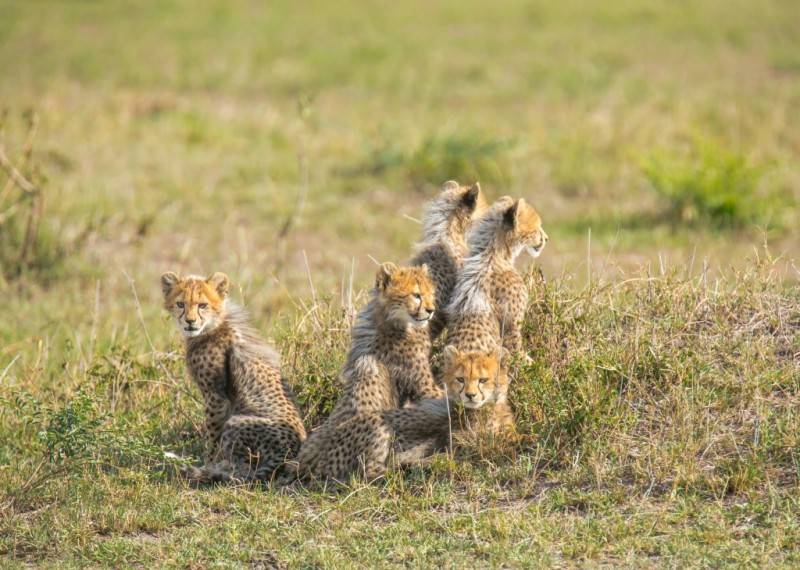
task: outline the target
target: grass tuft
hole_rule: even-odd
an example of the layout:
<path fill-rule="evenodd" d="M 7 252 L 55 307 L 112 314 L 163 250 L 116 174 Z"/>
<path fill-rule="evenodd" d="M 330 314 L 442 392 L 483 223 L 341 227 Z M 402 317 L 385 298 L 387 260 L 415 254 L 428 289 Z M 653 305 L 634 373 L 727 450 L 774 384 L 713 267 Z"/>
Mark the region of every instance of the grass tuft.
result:
<path fill-rule="evenodd" d="M 513 141 L 491 137 L 475 133 L 450 133 L 426 136 L 417 147 L 409 151 L 399 148 L 393 143 L 374 149 L 367 161 L 367 170 L 374 175 L 382 175 L 400 172 L 419 190 L 440 185 L 444 180 L 455 179 L 467 184 L 476 181 L 507 189 L 511 181 L 508 173 L 512 171 L 510 153 L 514 146 Z"/>

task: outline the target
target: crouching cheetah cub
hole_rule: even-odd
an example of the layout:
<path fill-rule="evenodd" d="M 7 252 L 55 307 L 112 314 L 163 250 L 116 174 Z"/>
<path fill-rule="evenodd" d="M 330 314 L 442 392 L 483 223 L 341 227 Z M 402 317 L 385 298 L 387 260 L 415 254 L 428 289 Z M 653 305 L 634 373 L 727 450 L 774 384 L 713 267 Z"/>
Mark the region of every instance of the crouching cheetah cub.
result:
<path fill-rule="evenodd" d="M 460 404 L 459 429 L 478 434 L 514 434 L 514 421 L 513 414 L 507 400 L 509 382 L 508 371 L 509 352 L 503 347 L 487 351 L 461 351 L 453 345 L 447 345 L 444 350 L 444 379 L 450 398 Z"/>
<path fill-rule="evenodd" d="M 437 338 L 446 324 L 446 317 L 444 309 L 449 303 L 456 280 L 457 273 L 467 252 L 467 246 L 465 236 L 474 219 L 486 209 L 486 204 L 478 182 L 469 187 L 463 186 L 452 180 L 444 183 L 438 196 L 427 205 L 423 219 L 423 232 L 422 239 L 416 246 L 417 252 L 410 264 L 416 266 L 427 265 L 436 291 L 436 303 L 437 311 L 429 326 L 432 340 Z"/>
<path fill-rule="evenodd" d="M 214 461 L 205 467 L 185 469 L 184 476 L 197 482 L 263 480 L 270 479 L 286 460 L 293 457 L 307 436 L 290 390 L 281 377 L 279 355 L 250 327 L 245 311 L 227 299 L 229 280 L 223 273 L 215 273 L 208 279 L 191 275 L 180 279 L 175 273 L 167 272 L 161 278 L 166 309 L 172 314 L 185 339 L 187 368 L 205 400 L 205 435 Z"/>
<path fill-rule="evenodd" d="M 448 311 L 449 314 L 483 314 L 490 312 L 494 314 L 503 346 L 513 352 L 521 353 L 522 347 L 521 327 L 528 299 L 528 290 L 521 275 L 513 265 L 520 252 L 526 251 L 534 257 L 538 257 L 549 239 L 543 228 L 538 212 L 523 199 L 514 200 L 509 197 L 503 197 L 492 205 L 489 211 L 479 219 L 468 235 L 469 251 L 459 275 Z"/>
<path fill-rule="evenodd" d="M 434 383 L 429 363 L 430 341 L 427 325 L 434 313 L 434 294 L 427 267 L 399 267 L 387 262 L 379 269 L 371 300 L 360 312 L 352 332 L 351 348 L 342 372 L 344 389 L 332 412 L 323 425 L 311 433 L 298 454 L 298 468 L 300 477 L 327 478 L 341 480 L 357 472 L 370 479 L 385 473 L 389 456 L 395 441 L 400 441 L 403 448 L 408 449 L 416 446 L 414 438 L 407 440 L 402 433 L 412 434 L 415 416 L 425 417 L 425 406 L 416 409 L 415 402 L 426 399 L 441 398 L 442 392 Z M 431 422 L 435 426 L 440 426 L 443 415 L 439 414 L 439 422 Z"/>

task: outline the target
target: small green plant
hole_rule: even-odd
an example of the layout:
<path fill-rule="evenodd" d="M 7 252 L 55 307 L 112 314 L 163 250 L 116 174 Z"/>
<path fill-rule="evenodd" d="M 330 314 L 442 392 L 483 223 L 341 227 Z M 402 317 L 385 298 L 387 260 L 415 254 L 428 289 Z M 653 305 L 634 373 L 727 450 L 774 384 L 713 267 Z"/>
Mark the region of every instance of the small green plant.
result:
<path fill-rule="evenodd" d="M 76 395 L 59 406 L 50 406 L 25 391 L 12 398 L 0 398 L 0 404 L 6 410 L 15 410 L 16 419 L 25 431 L 35 431 L 35 444 L 29 449 L 35 449 L 39 455 L 32 475 L 22 486 L 11 492 L 6 501 L 0 501 L 0 507 L 9 506 L 14 507 L 24 503 L 25 499 L 51 481 L 58 478 L 80 477 L 86 467 L 107 468 L 129 465 L 138 460 L 159 458 L 163 456 L 163 450 L 160 446 L 153 444 L 147 436 L 131 430 L 110 413 L 101 411 L 97 398 L 79 390 Z"/>
<path fill-rule="evenodd" d="M 642 168 L 651 188 L 661 197 L 666 206 L 666 212 L 673 223 L 709 223 L 718 228 L 738 228 L 751 225 L 780 226 L 779 212 L 783 204 L 776 193 L 767 191 L 762 183 L 767 169 L 762 165 L 755 164 L 744 155 L 727 149 L 710 140 L 696 138 L 685 152 L 661 150 L 651 153 L 644 161 Z"/>
<path fill-rule="evenodd" d="M 51 410 L 46 416 L 45 424 L 37 436 L 44 445 L 48 459 L 51 463 L 60 464 L 70 460 L 91 459 L 107 440 L 109 433 L 102 429 L 105 418 L 99 413 L 93 400 L 87 394 L 79 393 L 75 398 L 67 402 L 64 407 Z"/>

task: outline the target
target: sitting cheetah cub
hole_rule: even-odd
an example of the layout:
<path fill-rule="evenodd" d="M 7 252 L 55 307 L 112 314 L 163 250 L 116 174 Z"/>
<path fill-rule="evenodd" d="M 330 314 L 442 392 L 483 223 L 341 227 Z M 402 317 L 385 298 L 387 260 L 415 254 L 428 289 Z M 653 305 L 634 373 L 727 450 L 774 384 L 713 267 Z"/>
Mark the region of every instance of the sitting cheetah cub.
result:
<path fill-rule="evenodd" d="M 445 363 L 444 370 L 444 379 L 450 399 L 455 401 L 463 407 L 457 415 L 459 430 L 481 434 L 514 434 L 514 417 L 507 400 L 508 384 L 508 366 L 509 354 L 505 347 L 487 351 L 461 351 L 451 344 L 444 348 Z"/>
<path fill-rule="evenodd" d="M 286 460 L 293 457 L 306 437 L 305 430 L 289 389 L 281 377 L 279 355 L 250 327 L 245 311 L 228 300 L 229 278 L 220 272 L 206 279 L 195 276 L 180 277 L 170 271 L 161 277 L 166 309 L 172 314 L 185 339 L 187 366 L 205 401 L 205 435 L 216 462 L 199 468 L 188 468 L 183 472 L 186 477 L 196 482 L 269 480 Z"/>
<path fill-rule="evenodd" d="M 414 425 L 413 417 L 417 414 L 425 416 L 424 408 L 415 408 L 419 400 L 441 398 L 443 392 L 435 385 L 429 363 L 431 343 L 427 326 L 434 312 L 434 294 L 427 267 L 399 267 L 387 262 L 378 271 L 372 299 L 360 312 L 352 332 L 351 348 L 342 373 L 344 389 L 334 409 L 323 425 L 311 433 L 298 454 L 299 476 L 342 480 L 355 473 L 363 473 L 368 480 L 381 475 L 386 471 L 389 456 L 395 441 L 405 439 L 401 431 Z M 434 420 L 433 425 L 440 426 L 447 409 Z M 400 441 L 404 448 L 415 447 L 414 441 Z"/>
<path fill-rule="evenodd" d="M 522 353 L 521 327 L 528 299 L 528 291 L 523 279 L 514 266 L 515 259 L 525 250 L 535 258 L 540 255 L 548 240 L 538 212 L 523 199 L 514 200 L 509 197 L 503 197 L 492 205 L 489 211 L 478 221 L 468 235 L 469 251 L 458 279 L 448 311 L 449 315 L 494 313 L 503 346 L 513 352 Z"/>
<path fill-rule="evenodd" d="M 410 264 L 416 266 L 426 264 L 429 268 L 436 292 L 436 303 L 437 311 L 429 326 L 431 338 L 436 339 L 446 325 L 445 307 L 449 304 L 457 273 L 467 252 L 465 235 L 473 220 L 486 209 L 486 204 L 478 182 L 469 187 L 461 186 L 453 180 L 444 183 L 438 196 L 427 205 L 423 220 L 423 234 L 421 242 L 417 244 L 417 252 Z"/>

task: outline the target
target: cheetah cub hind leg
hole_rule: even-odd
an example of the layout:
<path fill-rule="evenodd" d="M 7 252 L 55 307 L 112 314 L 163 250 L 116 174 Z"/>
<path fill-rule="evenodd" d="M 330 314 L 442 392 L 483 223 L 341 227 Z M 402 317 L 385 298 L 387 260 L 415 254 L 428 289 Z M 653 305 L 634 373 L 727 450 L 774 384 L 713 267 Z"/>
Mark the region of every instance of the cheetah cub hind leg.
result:
<path fill-rule="evenodd" d="M 229 482 L 238 483 L 257 481 L 284 483 L 293 478 L 283 469 L 288 458 L 294 456 L 299 448 L 301 441 L 296 431 L 290 426 L 258 416 L 242 415 L 234 415 L 225 423 L 220 441 L 220 460 L 201 467 L 185 467 L 181 469 L 182 475 L 194 483 L 201 484 Z"/>
<path fill-rule="evenodd" d="M 358 413 L 338 424 L 335 429 L 325 430 L 316 438 L 308 440 L 298 457 L 301 477 L 310 480 L 321 480 L 326 479 L 341 482 L 346 481 L 351 474 L 361 476 L 367 480 L 373 480 L 385 474 L 391 441 L 391 434 L 385 422 L 375 413 Z"/>

